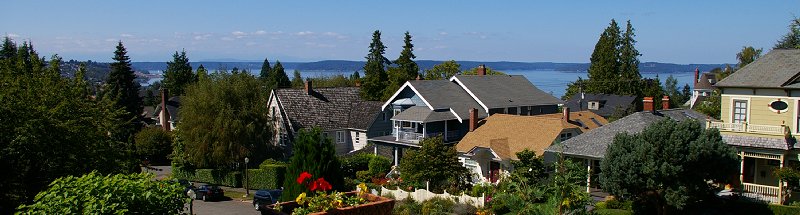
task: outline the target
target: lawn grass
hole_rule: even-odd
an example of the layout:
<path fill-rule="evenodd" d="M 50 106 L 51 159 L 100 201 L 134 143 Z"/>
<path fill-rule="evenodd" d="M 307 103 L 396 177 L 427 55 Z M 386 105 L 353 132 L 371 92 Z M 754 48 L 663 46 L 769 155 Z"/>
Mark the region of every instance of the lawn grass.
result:
<path fill-rule="evenodd" d="M 246 194 L 242 192 L 233 191 L 231 190 L 227 190 L 224 192 L 224 196 L 225 196 L 232 199 L 233 200 L 243 201 L 244 200 L 252 200 L 252 197 L 253 193 L 251 193 L 251 195 L 245 198 L 246 197 L 242 197 Z"/>

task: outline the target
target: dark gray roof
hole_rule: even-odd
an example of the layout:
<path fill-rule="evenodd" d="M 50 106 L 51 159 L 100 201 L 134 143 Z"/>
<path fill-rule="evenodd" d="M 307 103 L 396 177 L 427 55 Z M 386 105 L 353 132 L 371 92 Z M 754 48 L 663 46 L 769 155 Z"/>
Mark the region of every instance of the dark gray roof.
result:
<path fill-rule="evenodd" d="M 374 121 L 376 114 L 380 113 L 381 102 L 373 101 L 365 101 L 360 98 L 360 88 L 356 87 L 338 87 L 336 88 L 314 88 L 312 94 L 308 95 L 304 89 L 295 89 L 287 88 L 275 89 L 274 92 L 282 106 L 283 110 L 293 125 L 295 129 L 317 126 L 324 130 L 343 129 L 349 128 L 363 130 L 367 130 L 371 123 Z"/>
<path fill-rule="evenodd" d="M 453 77 L 465 86 L 470 92 L 488 108 L 522 106 L 531 106 L 544 105 L 561 104 L 564 102 L 549 94 L 544 92 L 533 85 L 528 79 L 521 75 L 457 75 Z"/>
<path fill-rule="evenodd" d="M 180 116 L 179 112 L 181 96 L 173 96 L 168 99 L 166 103 L 167 103 L 167 110 L 170 116 L 171 120 L 176 122 L 180 121 Z M 160 102 L 155 108 L 152 114 L 154 118 L 159 116 L 162 107 Z"/>
<path fill-rule="evenodd" d="M 800 50 L 772 50 L 764 56 L 740 69 L 726 78 L 716 83 L 715 87 L 737 87 L 760 88 L 800 88 L 800 83 L 797 83 L 797 77 L 800 72 Z"/>
<path fill-rule="evenodd" d="M 546 151 L 555 153 L 562 152 L 567 155 L 596 158 L 603 158 L 606 152 L 608 146 L 616 135 L 623 132 L 634 134 L 638 133 L 651 124 L 668 117 L 674 120 L 679 121 L 694 119 L 701 123 L 706 119 L 705 115 L 699 113 L 689 109 L 672 109 L 653 112 L 647 111 L 637 112 L 617 120 L 601 127 L 594 129 L 565 141 L 558 145 L 553 145 L 547 148 Z"/>
<path fill-rule="evenodd" d="M 707 89 L 711 90 L 716 88 L 712 85 L 716 83 L 716 75 L 711 73 L 704 73 L 700 75 L 699 80 L 696 81 L 698 82 L 694 84 L 694 89 Z"/>
<path fill-rule="evenodd" d="M 392 120 L 410 121 L 421 122 L 432 122 L 449 120 L 458 119 L 448 110 L 441 110 L 443 109 L 435 110 L 431 110 L 427 107 L 419 106 L 413 106 L 392 117 Z"/>
<path fill-rule="evenodd" d="M 730 145 L 744 147 L 750 147 L 765 148 L 774 149 L 787 150 L 788 146 L 784 138 L 780 137 L 779 138 L 757 137 L 753 136 L 733 135 L 722 135 L 723 140 Z M 796 146 L 800 146 L 800 144 L 795 144 L 795 148 L 799 148 Z"/>
<path fill-rule="evenodd" d="M 486 118 L 488 115 L 474 99 L 462 88 L 457 84 L 447 80 L 414 80 L 409 81 L 410 85 L 419 92 L 421 97 L 425 99 L 434 109 L 451 109 L 463 120 L 469 120 L 469 109 L 472 108 L 479 110 L 479 118 Z"/>
<path fill-rule="evenodd" d="M 583 98 L 582 100 L 580 94 L 576 94 L 571 96 L 569 100 L 565 102 L 564 106 L 570 108 L 570 110 L 575 111 L 588 110 L 594 113 L 607 118 L 615 113 L 619 109 L 623 111 L 629 108 L 634 105 L 635 96 L 618 95 L 610 94 L 584 94 Z M 598 101 L 603 105 L 597 110 L 592 110 L 588 109 L 588 101 Z"/>

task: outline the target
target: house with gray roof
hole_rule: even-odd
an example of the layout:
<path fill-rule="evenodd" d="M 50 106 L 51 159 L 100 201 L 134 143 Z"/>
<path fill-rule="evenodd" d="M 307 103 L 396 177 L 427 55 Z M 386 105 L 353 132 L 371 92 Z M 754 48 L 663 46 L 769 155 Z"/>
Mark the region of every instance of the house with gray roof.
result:
<path fill-rule="evenodd" d="M 268 99 L 269 113 L 274 122 L 274 143 L 287 149 L 291 149 L 292 141 L 300 129 L 316 127 L 321 128 L 323 135 L 332 139 L 336 149 L 337 154 L 344 154 L 363 149 L 367 144 L 367 138 L 382 135 L 381 131 L 389 129 L 391 124 L 386 120 L 378 119 L 383 115 L 380 109 L 382 102 L 376 101 L 367 101 L 360 99 L 360 87 L 313 88 L 312 81 L 306 81 L 304 89 L 282 88 L 272 90 Z"/>
<path fill-rule="evenodd" d="M 678 121 L 695 120 L 700 124 L 705 125 L 707 116 L 690 109 L 672 109 L 668 108 L 669 102 L 665 102 L 667 106 L 661 110 L 652 110 L 652 104 L 644 104 L 645 110 L 631 114 L 598 128 L 591 130 L 579 135 L 566 140 L 558 144 L 552 145 L 547 148 L 544 155 L 546 161 L 553 161 L 559 153 L 566 157 L 583 161 L 587 167 L 589 174 L 587 181 L 587 193 L 592 189 L 599 189 L 598 177 L 600 173 L 600 163 L 603 159 L 607 149 L 617 134 L 625 132 L 629 134 L 636 134 L 642 131 L 648 126 L 654 123 L 668 118 Z M 643 101 L 652 103 L 652 97 L 646 97 Z"/>
<path fill-rule="evenodd" d="M 437 136 L 442 136 L 445 142 L 451 144 L 458 142 L 467 132 L 472 131 L 477 127 L 480 120 L 497 113 L 516 115 L 532 115 L 558 113 L 558 105 L 564 102 L 537 88 L 522 75 L 486 75 L 485 67 L 480 66 L 477 75 L 456 75 L 447 80 L 416 80 L 408 81 L 387 100 L 380 107 L 381 114 L 380 119 L 390 122 L 390 127 L 383 131 L 383 135 L 367 139 L 379 145 L 393 148 L 394 163 L 398 164 L 405 148 L 420 148 L 419 141 L 425 138 Z"/>
<path fill-rule="evenodd" d="M 156 105 L 152 113 L 152 119 L 154 119 L 156 123 L 156 126 L 162 127 L 164 130 L 168 131 L 177 129 L 176 125 L 180 120 L 180 116 L 179 112 L 181 96 L 175 96 L 167 98 L 168 94 L 166 89 L 161 89 L 161 104 Z"/>
<path fill-rule="evenodd" d="M 632 112 L 635 111 L 635 104 L 636 96 L 607 94 L 596 94 L 580 93 L 570 97 L 570 99 L 565 102 L 564 107 L 567 107 L 574 111 L 580 111 L 587 110 L 603 117 L 608 118 L 615 114 L 619 114 L 620 116 L 624 116 L 624 113 L 628 111 Z"/>
<path fill-rule="evenodd" d="M 800 166 L 798 159 L 799 149 L 796 138 L 800 133 L 800 77 L 800 50 L 783 50 L 777 49 L 770 52 L 713 85 L 720 91 L 720 122 L 709 122 L 708 126 L 719 129 L 722 136 L 727 144 L 735 147 L 741 159 L 741 172 L 733 178 L 738 178 L 738 183 L 743 197 L 779 204 L 797 200 L 799 192 L 788 193 L 787 183 L 797 184 L 797 181 L 783 181 L 772 174 L 774 170 L 790 166 Z"/>
<path fill-rule="evenodd" d="M 700 73 L 699 69 L 696 69 L 695 72 L 693 89 L 691 98 L 687 101 L 687 105 L 692 108 L 704 102 L 707 97 L 711 96 L 712 92 L 717 88 L 713 86 L 717 81 L 715 73 Z"/>

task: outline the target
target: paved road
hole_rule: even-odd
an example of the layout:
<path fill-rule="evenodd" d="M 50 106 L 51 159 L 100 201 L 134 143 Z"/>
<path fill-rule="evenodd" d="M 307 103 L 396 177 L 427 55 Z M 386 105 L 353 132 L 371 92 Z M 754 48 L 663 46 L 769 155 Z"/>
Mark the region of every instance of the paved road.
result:
<path fill-rule="evenodd" d="M 194 200 L 193 203 L 193 210 L 194 214 L 201 215 L 214 215 L 218 214 L 235 215 L 253 215 L 262 214 L 258 211 L 256 211 L 250 202 L 243 202 L 238 200 L 234 200 L 214 201 L 204 202 L 200 200 Z"/>

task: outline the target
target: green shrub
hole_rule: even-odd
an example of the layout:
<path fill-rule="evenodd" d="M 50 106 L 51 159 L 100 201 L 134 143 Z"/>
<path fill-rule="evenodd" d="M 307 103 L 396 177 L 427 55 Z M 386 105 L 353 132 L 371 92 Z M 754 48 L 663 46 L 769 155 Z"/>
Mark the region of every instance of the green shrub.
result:
<path fill-rule="evenodd" d="M 374 155 L 365 153 L 361 153 L 346 157 L 341 157 L 341 170 L 344 177 L 353 178 L 357 178 L 356 172 L 361 171 L 369 170 L 369 164 Z"/>
<path fill-rule="evenodd" d="M 288 164 L 287 162 L 275 160 L 273 159 L 267 159 L 263 161 L 259 166 L 260 169 L 266 169 L 268 166 L 277 165 L 287 166 Z"/>
<path fill-rule="evenodd" d="M 633 213 L 633 212 L 629 210 L 617 209 L 595 209 L 593 212 L 593 214 L 598 215 L 632 215 Z"/>
<path fill-rule="evenodd" d="M 453 213 L 453 207 L 455 204 L 454 202 L 448 199 L 435 197 L 422 202 L 422 214 L 436 215 L 441 214 L 448 214 Z"/>
<path fill-rule="evenodd" d="M 142 159 L 149 159 L 152 164 L 168 164 L 168 157 L 172 152 L 172 136 L 169 132 L 165 131 L 159 127 L 160 128 L 147 128 L 143 129 L 135 135 L 135 147 L 137 156 Z"/>
<path fill-rule="evenodd" d="M 458 215 L 473 215 L 477 213 L 478 212 L 478 208 L 470 204 L 460 203 L 455 203 L 452 210 L 454 210 L 452 212 Z"/>
<path fill-rule="evenodd" d="M 153 174 L 121 174 L 104 176 L 95 172 L 78 177 L 70 176 L 57 179 L 50 184 L 48 189 L 43 191 L 36 195 L 32 205 L 23 205 L 18 208 L 21 214 L 107 214 L 111 213 L 128 214 L 177 214 L 183 211 L 184 204 L 189 201 L 187 195 L 183 193 L 183 187 L 176 182 L 166 181 L 155 181 Z"/>
<path fill-rule="evenodd" d="M 193 170 L 181 168 L 173 167 L 173 178 L 184 179 L 191 181 L 206 183 L 210 184 L 221 185 L 231 187 L 242 187 L 242 177 L 241 172 L 235 172 L 231 171 L 227 172 L 214 169 L 197 169 Z"/>
<path fill-rule="evenodd" d="M 285 177 L 286 166 L 282 165 L 262 165 L 263 168 L 259 169 L 248 169 L 247 181 L 249 189 L 277 189 L 283 186 L 283 181 Z"/>
<path fill-rule="evenodd" d="M 384 157 L 380 156 L 373 156 L 369 162 L 369 171 L 373 176 L 374 177 L 382 177 L 384 176 L 391 170 L 392 162 L 389 158 Z"/>
<path fill-rule="evenodd" d="M 361 170 L 363 171 L 358 171 L 356 174 L 356 178 L 361 181 L 366 182 L 370 182 L 372 177 L 373 176 L 371 172 L 366 170 Z"/>
<path fill-rule="evenodd" d="M 393 214 L 398 215 L 415 215 L 422 214 L 422 205 L 409 196 L 409 197 L 399 201 L 396 201 L 395 206 L 393 210 Z"/>
<path fill-rule="evenodd" d="M 767 207 L 772 211 L 772 214 L 777 215 L 795 215 L 800 214 L 800 207 L 791 206 L 779 205 L 775 205 L 771 204 Z"/>
<path fill-rule="evenodd" d="M 598 202 L 595 208 L 611 209 L 615 209 L 632 210 L 632 201 L 620 201 L 616 199 L 610 199 L 602 202 Z"/>

